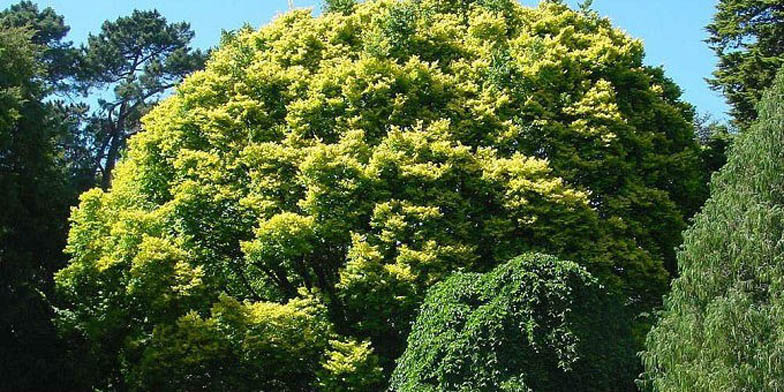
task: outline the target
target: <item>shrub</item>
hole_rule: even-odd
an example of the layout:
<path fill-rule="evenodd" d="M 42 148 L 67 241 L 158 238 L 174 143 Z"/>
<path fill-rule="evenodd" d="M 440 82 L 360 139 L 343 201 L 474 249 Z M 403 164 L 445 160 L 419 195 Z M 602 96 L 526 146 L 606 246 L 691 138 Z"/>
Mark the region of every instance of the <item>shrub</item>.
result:
<path fill-rule="evenodd" d="M 408 338 L 408 347 L 399 361 L 392 379 L 392 389 L 399 392 L 452 391 L 535 391 L 573 390 L 586 391 L 634 391 L 637 363 L 631 340 L 631 326 L 623 321 L 621 305 L 609 296 L 586 271 L 574 263 L 539 254 L 528 254 L 514 259 L 485 274 L 458 273 L 431 288 Z"/>

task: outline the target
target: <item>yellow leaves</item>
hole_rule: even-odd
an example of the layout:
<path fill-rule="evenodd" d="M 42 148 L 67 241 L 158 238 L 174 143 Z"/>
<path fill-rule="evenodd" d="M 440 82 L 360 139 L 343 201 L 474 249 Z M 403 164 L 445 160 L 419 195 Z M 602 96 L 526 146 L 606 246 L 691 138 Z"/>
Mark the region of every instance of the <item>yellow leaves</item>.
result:
<path fill-rule="evenodd" d="M 357 364 L 365 361 L 368 356 L 373 352 L 369 340 L 361 343 L 354 340 L 350 340 L 345 342 L 337 340 L 330 340 L 329 342 L 332 347 L 323 366 L 325 370 L 333 374 L 350 374 L 356 371 Z"/>
<path fill-rule="evenodd" d="M 262 265 L 270 265 L 290 263 L 296 258 L 302 257 L 313 250 L 314 230 L 314 218 L 310 216 L 304 216 L 287 212 L 283 212 L 260 222 L 255 234 L 255 239 L 250 242 L 242 242 L 242 249 L 250 261 Z"/>
<path fill-rule="evenodd" d="M 611 83 L 605 80 L 598 80 L 574 105 L 564 108 L 564 112 L 576 118 L 571 124 L 571 128 L 577 133 L 587 137 L 598 137 L 605 145 L 609 145 L 617 136 L 612 132 L 615 127 L 622 126 L 625 122 L 617 104 L 615 92 Z"/>
<path fill-rule="evenodd" d="M 567 206 L 578 206 L 587 207 L 588 199 L 586 193 L 567 187 L 561 178 L 553 177 L 547 161 L 516 154 L 509 158 L 493 158 L 489 152 L 485 152 L 485 159 L 483 160 L 484 178 L 502 186 L 504 190 L 504 206 L 514 214 L 522 217 L 518 218 L 522 224 L 529 225 L 536 222 L 538 216 L 524 213 L 533 199 L 540 203 L 542 199 L 552 203 Z"/>
<path fill-rule="evenodd" d="M 388 132 L 382 144 L 376 148 L 370 162 L 369 170 L 374 173 L 379 173 L 393 166 L 403 178 L 410 178 L 428 182 L 439 180 L 459 167 L 472 167 L 473 158 L 469 148 L 453 140 L 450 130 L 450 122 L 446 120 L 439 120 L 425 127 L 420 123 L 411 130 L 403 130 L 394 128 Z"/>
<path fill-rule="evenodd" d="M 312 316 L 325 310 L 312 294 L 296 290 L 304 285 L 346 314 L 344 327 L 372 336 L 404 335 L 426 288 L 456 269 L 487 268 L 523 250 L 540 249 L 615 264 L 626 250 L 603 252 L 606 232 L 595 225 L 610 222 L 589 207 L 587 189 L 597 192 L 599 203 L 615 198 L 621 190 L 611 188 L 629 176 L 640 182 L 641 172 L 666 173 L 664 165 L 618 164 L 629 151 L 651 152 L 636 140 L 664 139 L 654 120 L 664 109 L 631 114 L 618 100 L 626 96 L 660 97 L 666 89 L 655 86 L 641 63 L 641 45 L 599 18 L 571 12 L 565 5 L 546 1 L 538 8 L 525 8 L 511 1 L 470 2 L 447 0 L 371 0 L 358 3 L 351 13 L 331 13 L 313 18 L 311 10 L 292 11 L 257 31 L 241 30 L 214 52 L 206 70 L 194 74 L 144 119 L 145 131 L 134 137 L 110 192 L 90 191 L 74 214 L 68 248 L 72 264 L 58 276 L 58 283 L 80 298 L 105 303 L 135 301 L 150 323 L 132 332 L 141 336 L 154 326 L 196 309 L 203 314 L 220 292 L 232 293 L 214 304 L 212 320 L 199 325 L 226 339 L 236 334 L 245 366 L 277 366 L 277 361 L 257 361 L 271 346 L 264 342 L 292 339 L 316 368 L 346 378 L 371 351 L 365 344 L 341 340 L 328 355 L 329 321 Z M 96 307 L 87 303 L 79 309 L 84 323 L 93 323 Z M 171 305 L 178 315 L 156 318 L 153 311 Z M 286 360 L 287 351 L 272 351 Z"/>
<path fill-rule="evenodd" d="M 482 8 L 474 9 L 469 18 L 469 22 L 468 33 L 481 40 L 496 40 L 504 37 L 507 32 L 506 19 L 501 15 Z"/>
<path fill-rule="evenodd" d="M 168 240 L 161 238 L 144 235 L 139 246 L 138 250 L 133 258 L 129 271 L 131 278 L 131 282 L 128 287 L 128 292 L 133 295 L 153 296 L 157 294 L 163 296 L 177 295 L 185 296 L 202 286 L 204 274 L 203 266 L 191 266 L 185 251 L 174 245 Z"/>

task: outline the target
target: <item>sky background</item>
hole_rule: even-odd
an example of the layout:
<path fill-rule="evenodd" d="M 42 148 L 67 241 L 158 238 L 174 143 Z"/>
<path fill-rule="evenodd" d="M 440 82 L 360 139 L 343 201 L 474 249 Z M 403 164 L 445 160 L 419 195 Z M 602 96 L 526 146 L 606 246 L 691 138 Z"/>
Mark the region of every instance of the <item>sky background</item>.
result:
<path fill-rule="evenodd" d="M 666 72 L 684 91 L 684 99 L 695 105 L 699 113 L 710 113 L 715 119 L 726 120 L 728 108 L 720 94 L 711 90 L 704 79 L 710 76 L 716 63 L 714 54 L 703 41 L 708 36 L 704 28 L 710 21 L 717 0 L 594 0 L 593 8 L 632 36 L 644 40 L 647 55 L 646 63 L 650 65 L 663 66 Z M 155 8 L 170 21 L 188 21 L 196 34 L 193 45 L 204 49 L 217 45 L 222 30 L 231 30 L 241 27 L 245 22 L 259 28 L 287 9 L 287 0 L 43 0 L 33 0 L 40 8 L 51 7 L 64 16 L 71 29 L 68 38 L 78 44 L 83 43 L 90 32 L 98 32 L 103 21 L 130 14 L 133 9 L 148 9 Z M 321 4 L 319 0 L 294 0 L 296 7 L 314 7 L 318 13 Z M 0 0 L 0 8 L 4 8 L 18 1 Z M 524 5 L 535 5 L 539 0 L 520 0 Z M 579 0 L 568 0 L 575 7 Z"/>

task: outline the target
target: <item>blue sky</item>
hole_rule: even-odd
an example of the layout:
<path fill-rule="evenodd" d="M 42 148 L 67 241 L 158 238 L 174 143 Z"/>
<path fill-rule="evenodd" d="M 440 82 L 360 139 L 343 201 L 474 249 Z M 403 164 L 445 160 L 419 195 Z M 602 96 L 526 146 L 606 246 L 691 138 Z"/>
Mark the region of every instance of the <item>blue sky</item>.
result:
<path fill-rule="evenodd" d="M 697 107 L 698 111 L 710 113 L 717 119 L 725 119 L 728 108 L 719 94 L 709 89 L 704 80 L 713 71 L 716 61 L 712 52 L 703 41 L 707 35 L 703 27 L 710 21 L 717 0 L 594 0 L 593 8 L 631 35 L 644 41 L 647 54 L 646 63 L 653 65 L 663 65 L 666 71 L 684 90 L 684 98 Z M 143 9 L 157 8 L 170 21 L 188 21 L 196 33 L 194 47 L 207 48 L 217 44 L 222 29 L 232 30 L 240 27 L 246 22 L 257 27 L 267 23 L 276 15 L 287 9 L 287 0 L 47 0 L 32 0 L 42 7 L 51 6 L 59 13 L 64 15 L 72 29 L 69 38 L 78 44 L 85 40 L 89 32 L 97 32 L 105 19 L 113 19 L 130 13 L 134 8 Z M 319 0 L 294 0 L 295 5 L 301 7 L 319 7 Z M 0 0 L 0 8 L 5 8 L 16 1 Z M 521 0 L 525 5 L 535 5 L 539 0 Z M 579 0 L 569 0 L 570 4 L 575 5 Z"/>

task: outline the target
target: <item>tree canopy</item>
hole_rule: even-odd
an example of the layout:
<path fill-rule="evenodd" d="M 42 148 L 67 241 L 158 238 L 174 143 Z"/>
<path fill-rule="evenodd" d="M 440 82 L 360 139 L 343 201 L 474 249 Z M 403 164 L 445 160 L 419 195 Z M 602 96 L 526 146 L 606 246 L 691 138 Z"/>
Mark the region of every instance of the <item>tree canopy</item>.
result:
<path fill-rule="evenodd" d="M 51 320 L 54 316 L 50 301 L 45 296 L 53 291 L 52 273 L 64 266 L 63 250 L 65 238 L 68 204 L 74 196 L 55 163 L 57 151 L 55 144 L 57 132 L 50 106 L 43 102 L 47 87 L 47 64 L 43 59 L 45 48 L 34 43 L 35 31 L 25 27 L 8 27 L 0 23 L 0 201 L 0 299 L 0 371 L 0 390 L 42 390 L 57 385 L 68 389 L 70 378 L 59 373 L 68 367 L 64 359 L 66 348 L 59 340 Z"/>
<path fill-rule="evenodd" d="M 782 343 L 784 339 L 784 301 L 781 295 L 784 278 L 784 156 L 784 72 L 781 72 L 774 85 L 765 95 L 759 106 L 759 119 L 746 133 L 738 137 L 730 150 L 728 163 L 713 179 L 711 196 L 685 236 L 685 242 L 678 256 L 681 272 L 665 302 L 665 309 L 659 322 L 649 335 L 644 360 L 647 372 L 645 379 L 653 391 L 706 391 L 733 390 L 776 391 L 784 388 L 784 353 Z"/>
<path fill-rule="evenodd" d="M 784 63 L 784 18 L 784 2 L 769 0 L 720 0 L 717 5 L 717 11 L 711 24 L 707 26 L 710 36 L 707 41 L 719 57 L 718 69 L 714 73 L 710 82 L 713 87 L 724 94 L 732 108 L 731 113 L 738 124 L 743 128 L 748 127 L 757 116 L 756 107 L 764 91 L 772 84 L 777 71 Z"/>
<path fill-rule="evenodd" d="M 458 273 L 431 288 L 408 338 L 408 347 L 400 359 L 392 378 L 392 390 L 400 392 L 501 391 L 636 391 L 633 381 L 638 372 L 630 323 L 620 323 L 621 304 L 604 291 L 595 279 L 577 264 L 538 254 L 527 254 L 510 261 L 485 274 Z"/>
<path fill-rule="evenodd" d="M 703 184 L 691 122 L 692 108 L 680 100 L 680 90 L 658 69 L 643 66 L 643 45 L 589 11 L 577 12 L 556 1 L 531 9 L 512 1 L 376 0 L 359 3 L 333 2 L 337 8 L 315 18 L 308 9 L 291 11 L 259 30 L 228 34 L 202 70 L 193 74 L 143 119 L 143 130 L 130 139 L 127 157 L 118 165 L 109 190 L 87 191 L 72 216 L 67 250 L 71 262 L 56 278 L 61 293 L 70 303 L 58 320 L 66 329 L 82 334 L 93 351 L 98 385 L 122 385 L 135 390 L 187 384 L 194 374 L 210 374 L 213 382 L 243 390 L 233 380 L 275 385 L 278 390 L 324 389 L 362 390 L 378 382 L 378 366 L 389 372 L 403 350 L 411 324 L 428 288 L 455 271 L 486 272 L 519 254 L 536 250 L 580 262 L 615 294 L 622 295 L 631 313 L 650 309 L 663 295 L 685 217 L 698 208 Z M 299 377 L 283 377 L 273 369 L 259 369 L 267 384 L 188 347 L 214 350 L 229 363 L 260 357 L 297 357 Z M 153 366 L 159 357 L 184 360 L 162 371 Z"/>
<path fill-rule="evenodd" d="M 0 13 L 0 26 L 8 27 L 28 28 L 32 33 L 31 42 L 40 47 L 39 64 L 43 69 L 42 76 L 49 84 L 49 88 L 58 91 L 65 91 L 72 90 L 72 86 L 65 81 L 78 77 L 80 55 L 79 50 L 73 46 L 70 41 L 66 41 L 65 37 L 71 28 L 66 24 L 63 16 L 56 13 L 53 9 L 48 7 L 40 11 L 36 4 L 28 0 L 24 0 L 16 4 L 11 5 Z"/>
<path fill-rule="evenodd" d="M 87 129 L 92 140 L 96 173 L 100 178 L 102 187 L 107 188 L 115 165 L 125 147 L 127 138 L 139 131 L 141 117 L 168 91 L 190 73 L 203 67 L 206 54 L 189 46 L 194 34 L 187 22 L 169 23 L 157 10 L 147 11 L 134 10 L 131 15 L 104 22 L 98 35 L 89 35 L 87 45 L 83 48 L 84 58 L 80 79 L 83 89 L 103 89 L 114 96 L 100 99 L 100 109 L 91 119 Z"/>

